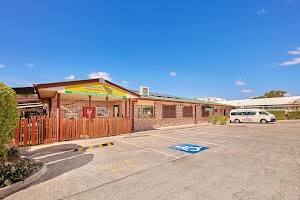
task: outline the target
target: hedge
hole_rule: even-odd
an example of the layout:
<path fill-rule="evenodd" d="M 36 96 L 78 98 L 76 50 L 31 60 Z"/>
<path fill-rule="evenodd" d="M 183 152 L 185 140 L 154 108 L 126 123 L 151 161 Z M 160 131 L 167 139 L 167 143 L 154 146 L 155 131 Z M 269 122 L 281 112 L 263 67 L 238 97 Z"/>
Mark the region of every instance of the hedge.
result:
<path fill-rule="evenodd" d="M 285 120 L 286 118 L 286 116 L 285 111 L 272 110 L 268 111 L 272 114 L 274 114 L 277 120 Z"/>

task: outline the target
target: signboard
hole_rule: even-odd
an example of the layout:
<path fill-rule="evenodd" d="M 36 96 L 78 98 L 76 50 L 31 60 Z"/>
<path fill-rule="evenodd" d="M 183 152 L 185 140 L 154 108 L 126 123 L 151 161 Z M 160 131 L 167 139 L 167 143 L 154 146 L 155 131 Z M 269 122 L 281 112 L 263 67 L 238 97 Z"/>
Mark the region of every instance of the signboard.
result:
<path fill-rule="evenodd" d="M 95 114 L 96 108 L 95 107 L 91 107 L 91 111 L 89 108 L 90 107 L 83 107 L 83 117 L 88 118 L 89 118 L 89 113 L 91 116 L 91 118 L 95 118 Z"/>
<path fill-rule="evenodd" d="M 171 146 L 167 147 L 174 150 L 182 151 L 180 152 L 185 152 L 190 154 L 194 154 L 202 151 L 207 149 L 209 148 L 205 146 L 201 146 L 193 144 L 180 144 L 173 146 Z"/>
<path fill-rule="evenodd" d="M 106 107 L 97 107 L 96 110 L 96 117 L 106 117 Z"/>
<path fill-rule="evenodd" d="M 65 93 L 68 94 L 80 94 L 96 96 L 105 96 L 118 97 L 125 98 L 127 97 L 127 93 L 117 88 L 107 84 L 108 83 L 92 83 L 88 84 L 84 84 L 70 85 L 65 86 Z"/>

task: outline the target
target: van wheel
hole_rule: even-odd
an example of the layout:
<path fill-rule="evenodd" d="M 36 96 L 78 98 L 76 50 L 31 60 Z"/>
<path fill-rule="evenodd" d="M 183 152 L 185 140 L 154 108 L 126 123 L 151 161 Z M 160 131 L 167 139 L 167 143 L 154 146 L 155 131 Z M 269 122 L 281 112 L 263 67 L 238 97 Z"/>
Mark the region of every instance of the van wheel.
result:
<path fill-rule="evenodd" d="M 234 122 L 235 123 L 240 123 L 240 120 L 239 119 L 235 119 Z"/>
<path fill-rule="evenodd" d="M 260 122 L 263 124 L 264 124 L 268 123 L 266 119 L 262 119 Z"/>

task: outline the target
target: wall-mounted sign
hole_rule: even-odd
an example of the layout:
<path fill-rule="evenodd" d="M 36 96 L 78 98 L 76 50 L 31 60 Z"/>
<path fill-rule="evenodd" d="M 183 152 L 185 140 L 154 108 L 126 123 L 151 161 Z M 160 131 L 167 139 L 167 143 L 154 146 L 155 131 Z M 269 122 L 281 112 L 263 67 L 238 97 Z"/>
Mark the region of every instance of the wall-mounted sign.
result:
<path fill-rule="evenodd" d="M 96 96 L 108 96 L 125 98 L 127 97 L 127 93 L 117 88 L 112 86 L 105 83 L 91 83 L 89 84 L 83 84 L 71 85 L 65 86 L 65 93 L 70 94 L 82 94 Z"/>
<path fill-rule="evenodd" d="M 94 107 L 89 107 L 91 108 L 87 107 L 83 107 L 83 117 L 88 118 L 89 118 L 90 115 L 91 118 L 95 118 L 95 114 L 96 108 Z"/>
<path fill-rule="evenodd" d="M 106 107 L 97 107 L 96 110 L 96 117 L 106 117 Z"/>
<path fill-rule="evenodd" d="M 75 107 L 77 108 L 70 109 L 62 105 L 61 106 L 61 110 L 62 108 L 65 112 L 65 116 L 62 117 L 71 118 L 80 116 L 77 114 L 79 114 L 78 112 L 80 109 L 80 107 Z"/>

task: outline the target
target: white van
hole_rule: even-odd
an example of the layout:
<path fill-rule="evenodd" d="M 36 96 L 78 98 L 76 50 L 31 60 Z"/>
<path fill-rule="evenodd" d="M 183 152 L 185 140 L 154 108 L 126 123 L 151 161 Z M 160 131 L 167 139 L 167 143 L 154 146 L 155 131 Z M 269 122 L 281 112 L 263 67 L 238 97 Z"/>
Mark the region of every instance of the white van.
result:
<path fill-rule="evenodd" d="M 233 123 L 250 122 L 259 122 L 263 123 L 274 122 L 276 121 L 276 117 L 272 114 L 264 110 L 260 109 L 232 109 L 230 112 L 230 123 L 235 122 Z"/>

